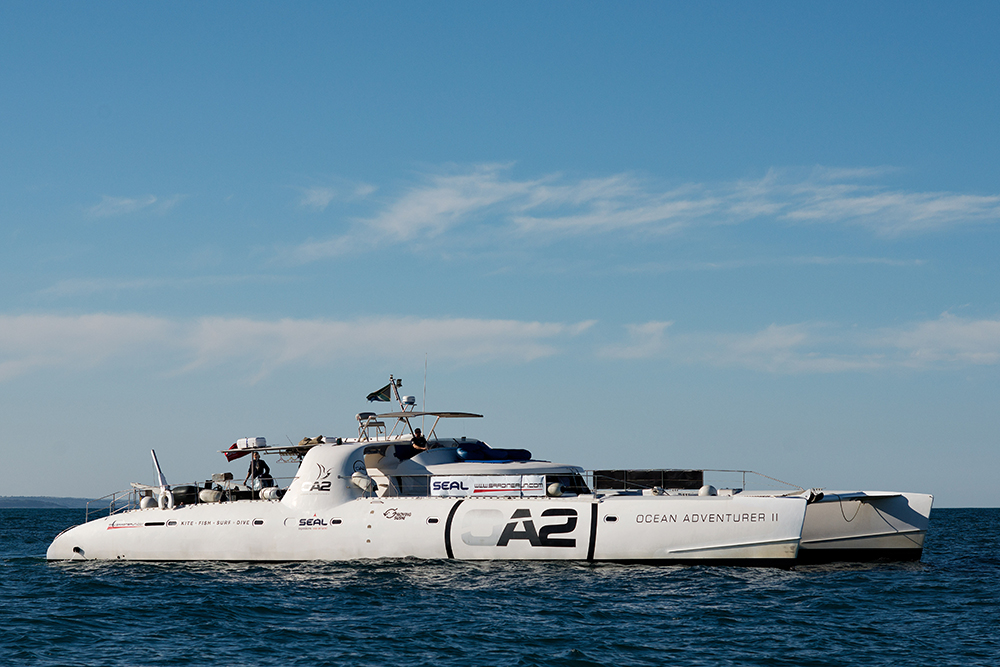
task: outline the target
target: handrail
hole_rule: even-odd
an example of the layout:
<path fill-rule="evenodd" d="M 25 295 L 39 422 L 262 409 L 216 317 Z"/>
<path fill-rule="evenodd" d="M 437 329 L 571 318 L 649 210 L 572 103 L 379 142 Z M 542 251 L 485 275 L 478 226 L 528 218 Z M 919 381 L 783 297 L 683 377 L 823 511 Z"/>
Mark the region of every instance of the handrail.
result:
<path fill-rule="evenodd" d="M 85 521 L 89 521 L 89 514 L 92 510 L 91 505 L 105 504 L 109 516 L 139 508 L 141 499 L 145 497 L 156 498 L 157 491 L 155 486 L 151 485 L 146 488 L 133 488 L 113 492 L 87 502 L 85 517 Z M 227 482 L 223 485 L 215 484 L 212 488 L 220 488 L 224 491 L 232 492 L 237 491 L 241 492 L 252 491 L 252 488 L 239 482 L 235 483 Z M 181 487 L 195 487 L 199 492 L 204 489 L 204 482 L 182 482 L 169 485 L 171 489 L 175 490 Z M 295 477 L 273 477 L 276 486 L 280 489 L 287 489 Z M 104 507 L 94 507 L 93 511 L 104 511 Z M 286 482 L 283 486 L 280 482 Z"/>
<path fill-rule="evenodd" d="M 579 474 L 591 492 L 600 493 L 664 489 L 681 495 L 695 493 L 703 486 L 711 483 L 719 488 L 729 488 L 739 492 L 747 491 L 791 493 L 800 493 L 804 491 L 802 487 L 756 471 L 729 469 L 619 469 L 615 470 L 581 470 L 571 474 Z M 399 493 L 404 480 L 408 480 L 412 490 L 417 491 L 413 484 L 426 484 L 429 490 L 429 480 L 433 477 L 465 477 L 474 478 L 504 476 L 517 476 L 525 474 L 543 474 L 551 476 L 566 476 L 570 472 L 551 471 L 532 473 L 522 473 L 515 471 L 477 472 L 451 472 L 446 475 L 436 475 L 432 473 L 389 474 L 377 469 L 371 469 L 368 474 L 378 478 L 386 478 L 395 492 Z M 618 481 L 603 475 L 608 472 L 663 473 L 699 473 L 699 479 L 675 479 L 657 483 L 650 483 L 635 479 L 623 479 L 620 486 L 608 486 L 609 481 Z M 738 479 L 722 481 L 710 477 L 704 473 L 711 475 L 739 475 Z M 747 486 L 748 479 L 766 480 L 772 484 L 761 484 L 751 489 Z M 677 486 L 669 486 L 670 481 L 677 482 Z M 774 483 L 781 486 L 775 488 Z"/>
<path fill-rule="evenodd" d="M 369 474 L 377 478 L 384 478 L 389 482 L 390 492 L 395 497 L 401 496 L 403 478 L 410 480 L 409 490 L 419 492 L 404 495 L 410 497 L 430 496 L 430 478 L 448 476 L 473 477 L 520 476 L 524 474 L 556 476 L 564 476 L 571 473 L 556 471 L 529 473 L 509 472 L 452 473 L 448 475 L 436 475 L 432 473 L 410 474 L 387 474 L 375 468 L 369 470 Z M 142 497 L 146 496 L 156 498 L 156 487 L 151 486 L 146 488 L 134 488 L 111 493 L 87 502 L 86 519 L 88 522 L 92 504 L 95 512 L 99 509 L 96 505 L 104 505 L 109 516 L 130 510 L 139 508 Z M 621 469 L 614 472 L 694 472 L 730 475 L 739 475 L 739 492 L 748 490 L 747 483 L 748 476 L 776 482 L 786 488 L 786 492 L 795 493 L 805 491 L 801 487 L 755 471 L 731 469 L 702 469 L 695 471 L 691 469 Z M 629 480 L 626 487 L 615 489 L 606 487 L 596 488 L 596 473 L 606 470 L 577 470 L 590 493 L 615 493 L 656 489 L 658 485 Z M 228 493 L 238 492 L 242 494 L 254 490 L 241 482 L 229 481 L 220 484 L 216 483 L 212 486 Z M 288 489 L 295 477 L 274 477 L 278 489 Z M 698 490 L 693 487 L 660 487 L 681 495 L 694 493 Z M 191 482 L 170 485 L 175 490 L 181 487 L 194 487 L 200 491 L 204 489 L 204 482 Z M 421 479 L 426 485 L 426 491 L 412 487 L 415 479 Z M 734 484 L 720 488 L 738 488 Z M 381 495 L 381 489 L 370 495 Z M 770 489 L 755 489 L 764 492 Z"/>
<path fill-rule="evenodd" d="M 91 504 L 96 504 L 109 499 L 108 506 L 108 516 L 132 509 L 138 506 L 138 501 L 135 495 L 135 489 L 116 491 L 96 499 L 88 500 L 85 512 L 85 521 L 89 521 L 89 513 L 91 510 Z M 122 498 L 126 499 L 124 506 L 119 507 L 118 503 Z M 95 506 L 95 512 L 99 510 Z"/>

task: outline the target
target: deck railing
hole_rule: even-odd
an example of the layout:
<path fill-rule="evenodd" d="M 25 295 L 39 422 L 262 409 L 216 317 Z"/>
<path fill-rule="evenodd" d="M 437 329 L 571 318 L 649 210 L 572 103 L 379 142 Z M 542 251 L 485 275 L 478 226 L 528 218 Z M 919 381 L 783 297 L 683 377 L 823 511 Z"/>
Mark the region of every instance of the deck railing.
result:
<path fill-rule="evenodd" d="M 127 489 L 129 490 L 117 491 L 87 502 L 85 517 L 85 521 L 89 521 L 89 515 L 91 511 L 102 512 L 107 511 L 108 516 L 129 510 L 134 509 L 138 507 L 138 499 L 135 489 Z"/>
<path fill-rule="evenodd" d="M 803 488 L 755 471 L 714 469 L 695 470 L 673 469 L 621 469 L 617 470 L 582 470 L 576 480 L 572 473 L 546 472 L 524 475 L 515 474 L 413 475 L 386 475 L 373 469 L 369 472 L 379 484 L 379 489 L 367 492 L 365 496 L 416 497 L 448 494 L 432 493 L 431 488 L 433 478 L 469 478 L 473 480 L 484 480 L 488 478 L 544 477 L 544 485 L 540 492 L 535 487 L 522 495 L 547 495 L 549 483 L 560 481 L 566 495 L 587 491 L 601 494 L 639 492 L 650 490 L 661 490 L 672 495 L 694 495 L 703 485 L 710 484 L 718 489 L 731 489 L 735 492 L 754 491 L 761 493 L 800 493 Z M 111 493 L 87 503 L 87 521 L 91 511 L 112 515 L 139 508 L 143 496 L 158 500 L 158 490 L 153 488 L 135 488 Z M 259 493 L 242 484 L 228 481 L 210 487 L 222 491 L 225 501 L 259 499 Z M 204 481 L 171 485 L 176 502 L 179 488 L 188 490 L 184 497 L 196 496 L 206 487 Z M 274 478 L 275 485 L 281 490 L 287 490 L 294 477 Z"/>

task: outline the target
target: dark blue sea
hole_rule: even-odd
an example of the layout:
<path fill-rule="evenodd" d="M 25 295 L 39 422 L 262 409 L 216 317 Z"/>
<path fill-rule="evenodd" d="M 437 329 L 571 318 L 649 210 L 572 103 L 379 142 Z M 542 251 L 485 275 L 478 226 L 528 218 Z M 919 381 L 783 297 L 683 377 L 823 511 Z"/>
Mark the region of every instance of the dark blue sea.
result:
<path fill-rule="evenodd" d="M 261 565 L 248 564 L 47 563 L 43 557 L 49 542 L 60 530 L 83 520 L 83 510 L 0 509 L 0 662 L 5 665 L 225 665 L 478 666 L 707 665 L 935 665 L 1000 665 L 1000 509 L 934 509 L 923 558 L 920 563 L 797 567 L 791 570 L 692 566 L 672 567 L 501 562 L 393 561 Z"/>

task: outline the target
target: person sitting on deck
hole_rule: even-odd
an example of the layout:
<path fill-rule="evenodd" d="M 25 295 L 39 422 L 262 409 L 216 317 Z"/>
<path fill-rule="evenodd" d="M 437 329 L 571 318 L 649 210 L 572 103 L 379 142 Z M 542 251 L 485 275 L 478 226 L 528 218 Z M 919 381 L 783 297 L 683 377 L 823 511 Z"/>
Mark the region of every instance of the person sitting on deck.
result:
<path fill-rule="evenodd" d="M 398 446 L 396 456 L 400 461 L 407 460 L 428 449 L 427 439 L 423 436 L 420 428 L 415 428 L 409 447 Z"/>

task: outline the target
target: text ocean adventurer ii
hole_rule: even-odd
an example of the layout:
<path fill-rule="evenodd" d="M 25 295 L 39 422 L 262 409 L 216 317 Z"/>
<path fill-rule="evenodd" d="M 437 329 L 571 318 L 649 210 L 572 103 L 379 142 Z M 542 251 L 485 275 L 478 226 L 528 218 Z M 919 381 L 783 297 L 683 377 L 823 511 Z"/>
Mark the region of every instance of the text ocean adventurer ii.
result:
<path fill-rule="evenodd" d="M 249 484 L 235 483 L 231 473 L 218 473 L 202 484 L 169 486 L 153 452 L 158 484 L 133 484 L 131 490 L 106 497 L 111 514 L 62 531 L 46 551 L 49 560 L 226 561 L 287 561 L 383 558 L 568 560 L 655 563 L 699 563 L 790 566 L 800 562 L 920 558 L 932 502 L 930 494 L 879 492 L 824 492 L 796 487 L 784 492 L 747 491 L 743 472 L 739 488 L 717 488 L 705 483 L 705 470 L 592 470 L 535 459 L 524 449 L 496 449 L 477 439 L 437 436 L 439 424 L 482 416 L 468 412 L 417 412 L 414 397 L 399 395 L 401 381 L 390 376 L 390 383 L 367 398 L 398 403 L 397 413 L 359 413 L 357 438 L 307 438 L 295 445 L 272 447 L 262 438 L 246 438 L 224 451 L 229 461 L 251 453 L 300 462 L 295 476 L 285 487 L 270 477 L 266 464 L 253 466 L 257 472 Z M 419 433 L 417 418 L 433 420 L 428 434 Z"/>

